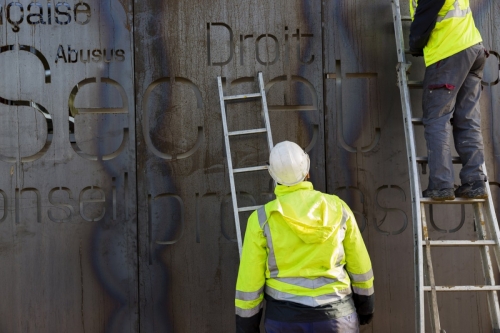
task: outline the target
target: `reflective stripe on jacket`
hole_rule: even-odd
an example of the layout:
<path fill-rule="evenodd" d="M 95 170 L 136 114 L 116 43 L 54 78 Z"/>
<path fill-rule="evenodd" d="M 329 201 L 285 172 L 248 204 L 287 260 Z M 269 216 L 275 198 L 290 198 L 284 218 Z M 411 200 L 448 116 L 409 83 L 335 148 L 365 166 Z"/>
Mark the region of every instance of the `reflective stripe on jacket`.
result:
<path fill-rule="evenodd" d="M 424 56 L 426 67 L 463 50 L 482 41 L 481 35 L 475 25 L 471 10 L 469 4 L 469 0 L 447 0 L 439 12 L 436 24 L 424 49 Z M 410 15 L 413 20 L 416 8 L 418 4 L 418 0 L 410 0 Z"/>
<path fill-rule="evenodd" d="M 322 193 L 314 190 L 311 182 L 302 182 L 293 186 L 278 185 L 275 190 L 276 198 L 257 211 L 253 212 L 248 220 L 243 247 L 236 288 L 236 314 L 242 317 L 254 316 L 261 309 L 264 292 L 277 300 L 289 301 L 313 307 L 337 301 L 349 295 L 353 291 L 358 294 L 369 296 L 373 293 L 373 274 L 369 256 L 352 212 L 344 202 L 336 196 Z"/>

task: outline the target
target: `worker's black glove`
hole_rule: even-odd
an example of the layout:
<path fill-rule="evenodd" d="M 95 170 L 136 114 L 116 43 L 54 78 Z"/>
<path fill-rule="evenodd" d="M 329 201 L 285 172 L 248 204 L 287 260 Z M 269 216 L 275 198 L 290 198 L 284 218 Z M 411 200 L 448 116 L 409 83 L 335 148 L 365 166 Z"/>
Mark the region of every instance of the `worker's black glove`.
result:
<path fill-rule="evenodd" d="M 262 315 L 263 311 L 263 309 L 259 309 L 261 310 L 256 314 L 250 317 L 241 317 L 238 315 L 234 316 L 236 317 L 236 333 L 258 333 L 260 332 L 260 328 L 259 328 Z"/>
<path fill-rule="evenodd" d="M 415 57 L 419 57 L 424 56 L 423 51 L 422 49 L 413 49 L 411 47 L 409 51 L 411 55 Z"/>
<path fill-rule="evenodd" d="M 373 312 L 372 314 L 364 315 L 359 315 L 358 313 L 359 323 L 360 325 L 364 325 L 368 324 L 372 321 L 373 317 Z"/>
<path fill-rule="evenodd" d="M 352 295 L 353 301 L 355 306 L 359 321 L 360 325 L 365 325 L 370 323 L 373 317 L 374 309 L 374 294 L 367 296 L 356 294 L 355 291 Z"/>

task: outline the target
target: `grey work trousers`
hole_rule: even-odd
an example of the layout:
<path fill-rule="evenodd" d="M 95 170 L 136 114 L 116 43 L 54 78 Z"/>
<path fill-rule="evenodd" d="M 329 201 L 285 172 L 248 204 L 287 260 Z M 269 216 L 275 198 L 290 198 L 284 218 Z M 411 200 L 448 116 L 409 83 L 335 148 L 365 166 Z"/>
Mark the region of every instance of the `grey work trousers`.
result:
<path fill-rule="evenodd" d="M 422 100 L 424 132 L 428 150 L 429 182 L 428 189 L 454 188 L 454 176 L 450 146 L 450 136 L 453 132 L 455 148 L 461 159 L 462 167 L 459 177 L 463 184 L 486 179 L 481 166 L 484 161 L 483 142 L 480 125 L 480 113 L 479 102 L 481 91 L 481 81 L 486 58 L 484 47 L 479 43 L 427 67 L 423 83 L 423 96 Z"/>

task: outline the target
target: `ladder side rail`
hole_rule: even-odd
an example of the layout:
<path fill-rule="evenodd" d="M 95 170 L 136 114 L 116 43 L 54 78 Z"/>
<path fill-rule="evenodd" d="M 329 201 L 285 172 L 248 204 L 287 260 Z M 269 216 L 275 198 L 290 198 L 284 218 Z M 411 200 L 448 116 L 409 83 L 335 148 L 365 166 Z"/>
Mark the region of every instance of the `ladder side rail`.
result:
<path fill-rule="evenodd" d="M 480 251 L 485 285 L 495 286 L 495 280 L 492 262 L 489 247 L 485 246 L 482 246 Z M 498 295 L 496 291 L 488 291 L 487 294 L 488 306 L 493 330 L 500 329 L 500 309 L 498 301 Z M 483 213 L 483 203 L 475 203 L 473 205 L 477 234 L 481 240 L 487 240 L 487 231 L 485 225 L 485 217 Z"/>
<path fill-rule="evenodd" d="M 473 292 L 471 291 L 477 292 L 500 291 L 500 286 L 498 285 L 494 286 L 486 285 L 463 285 L 459 286 L 435 286 L 436 293 L 437 292 Z M 431 291 L 431 287 L 425 285 L 424 290 L 428 292 Z"/>
<path fill-rule="evenodd" d="M 409 100 L 409 91 L 405 85 L 406 81 L 406 72 L 405 70 L 406 64 L 398 68 L 398 71 L 400 87 L 401 99 L 403 107 L 403 116 L 406 142 L 408 159 L 408 163 L 410 174 L 410 180 L 412 200 L 412 208 L 418 208 L 420 204 L 420 198 L 421 192 L 418 169 L 415 156 L 416 156 L 415 150 L 414 133 L 413 127 L 410 120 L 411 118 L 411 106 Z M 418 218 L 413 218 L 420 223 L 420 214 L 419 209 L 416 209 L 414 215 Z"/>
<path fill-rule="evenodd" d="M 490 187 L 488 182 L 486 182 L 486 189 L 488 197 L 485 201 L 484 208 L 485 206 L 485 217 L 487 225 L 491 235 L 491 238 L 497 242 L 497 245 L 493 247 L 498 268 L 500 271 L 500 230 L 497 219 L 494 206 Z M 483 163 L 483 171 L 486 177 L 487 177 L 486 163 Z"/>
<path fill-rule="evenodd" d="M 423 279 L 423 253 L 420 206 L 420 189 L 419 176 L 416 161 L 413 127 L 411 120 L 412 118 L 408 85 L 406 74 L 408 66 L 405 59 L 404 46 L 399 0 L 393 0 L 392 6 L 398 61 L 397 69 L 404 123 L 405 137 L 407 150 L 411 192 L 412 209 L 413 213 L 412 216 L 414 239 L 414 267 L 416 287 L 415 294 L 416 333 L 425 333 L 425 323 Z"/>
<path fill-rule="evenodd" d="M 262 109 L 265 125 L 267 132 L 267 138 L 269 151 L 271 151 L 273 147 L 273 143 L 272 134 L 270 126 L 269 114 L 268 111 L 267 100 L 265 92 L 265 86 L 264 84 L 262 72 L 258 72 L 259 89 L 260 91 L 262 102 Z"/>
<path fill-rule="evenodd" d="M 393 18 L 394 26 L 396 41 L 398 61 L 400 63 L 406 63 L 405 55 L 404 40 L 402 27 L 401 12 L 399 0 L 393 0 L 392 3 Z"/>
<path fill-rule="evenodd" d="M 432 331 L 435 333 L 441 333 L 441 328 L 437 298 L 435 279 L 433 269 L 432 259 L 431 252 L 431 248 L 426 219 L 425 208 L 424 204 L 421 204 L 421 212 L 422 220 L 423 234 L 426 244 L 426 259 L 429 285 L 431 289 L 431 299 L 430 303 L 431 307 L 430 311 L 431 317 L 431 321 Z"/>
<path fill-rule="evenodd" d="M 234 176 L 233 171 L 232 161 L 229 138 L 226 113 L 225 106 L 224 96 L 221 77 L 217 76 L 219 95 L 222 117 L 224 137 L 226 151 L 227 157 L 228 170 L 230 181 L 231 194 L 233 207 L 233 211 L 235 220 L 235 224 L 238 247 L 239 255 L 241 258 L 242 246 L 242 238 L 240 225 L 239 218 L 239 212 L 238 210 Z"/>

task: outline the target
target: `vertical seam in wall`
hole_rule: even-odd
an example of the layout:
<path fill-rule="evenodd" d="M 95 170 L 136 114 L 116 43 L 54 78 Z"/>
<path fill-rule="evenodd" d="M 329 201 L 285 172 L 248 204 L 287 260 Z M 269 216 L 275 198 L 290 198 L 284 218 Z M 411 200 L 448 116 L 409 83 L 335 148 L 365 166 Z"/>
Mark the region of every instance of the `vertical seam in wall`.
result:
<path fill-rule="evenodd" d="M 325 192 L 329 193 L 328 192 L 329 189 L 327 169 L 328 157 L 328 145 L 329 147 L 328 138 L 328 129 L 327 125 L 330 125 L 327 121 L 326 92 L 326 83 L 325 72 L 326 74 L 325 63 L 326 52 L 325 43 L 325 0 L 321 0 L 321 47 L 322 51 L 321 62 L 321 68 L 322 92 L 323 124 L 323 138 L 324 142 L 323 146 L 324 152 L 324 166 L 323 171 Z"/>
<path fill-rule="evenodd" d="M 134 214 L 136 221 L 136 241 L 137 247 L 136 247 L 137 291 L 137 323 L 136 332 L 141 332 L 141 291 L 140 287 L 141 283 L 140 251 L 141 244 L 140 239 L 139 214 L 138 215 L 139 203 L 139 193 L 138 170 L 140 169 L 138 165 L 137 146 L 137 130 L 138 115 L 137 106 L 138 98 L 137 100 L 136 69 L 135 47 L 136 43 L 135 24 L 135 0 L 131 0 L 132 6 L 132 18 L 131 22 L 132 32 L 132 54 L 133 60 L 132 64 L 133 74 L 134 108 L 134 121 L 133 123 L 135 127 L 134 134 L 135 134 L 134 141 L 135 170 L 135 207 L 136 213 Z"/>

